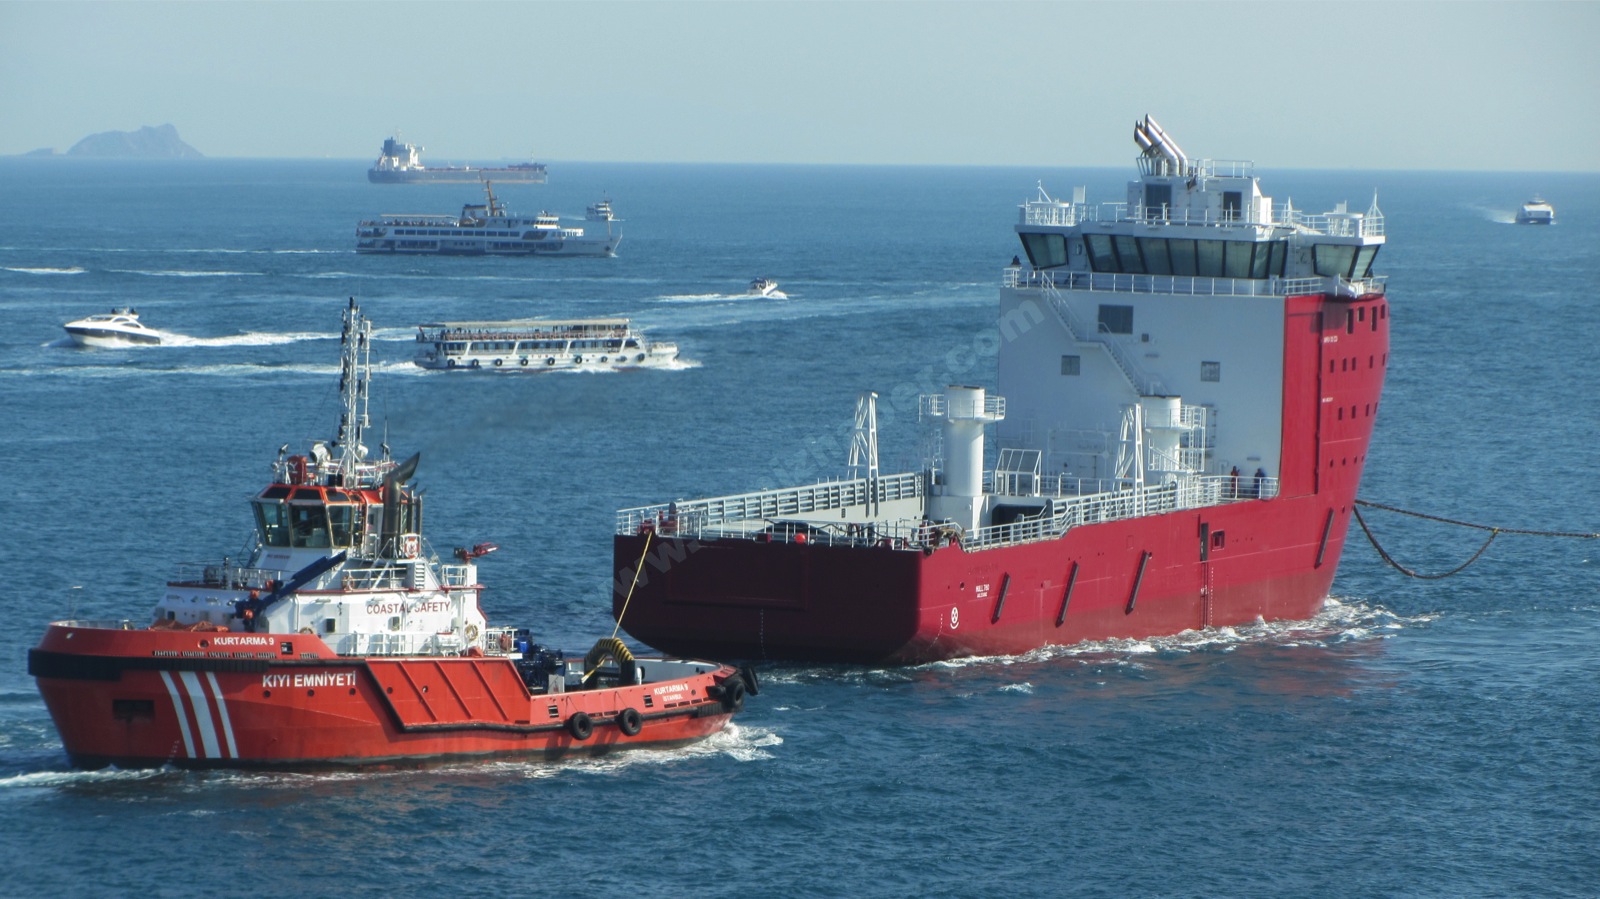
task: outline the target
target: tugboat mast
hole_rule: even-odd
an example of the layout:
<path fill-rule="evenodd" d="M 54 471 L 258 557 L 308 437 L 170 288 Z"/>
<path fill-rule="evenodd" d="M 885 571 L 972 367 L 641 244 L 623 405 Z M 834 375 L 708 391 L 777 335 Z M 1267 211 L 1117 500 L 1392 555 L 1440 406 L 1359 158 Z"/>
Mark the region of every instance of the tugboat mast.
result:
<path fill-rule="evenodd" d="M 364 430 L 368 425 L 368 399 L 370 376 L 370 348 L 371 322 L 362 317 L 352 297 L 344 314 L 341 338 L 341 363 L 340 388 L 343 405 L 337 439 L 340 452 L 338 464 L 342 483 L 352 484 L 357 482 L 358 467 L 367 452 L 361 442 Z"/>

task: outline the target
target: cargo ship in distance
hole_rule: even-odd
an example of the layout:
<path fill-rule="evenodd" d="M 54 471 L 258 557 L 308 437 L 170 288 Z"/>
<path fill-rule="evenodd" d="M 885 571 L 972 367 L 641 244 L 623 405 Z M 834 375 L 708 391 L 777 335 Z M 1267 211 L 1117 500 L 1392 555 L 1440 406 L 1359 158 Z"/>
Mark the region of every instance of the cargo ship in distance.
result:
<path fill-rule="evenodd" d="M 368 172 L 369 182 L 383 184 L 406 183 L 473 183 L 490 180 L 506 183 L 523 183 L 542 184 L 547 182 L 547 167 L 539 162 L 517 163 L 503 167 L 484 167 L 462 166 L 428 167 L 423 164 L 420 156 L 421 148 L 393 137 L 385 139 L 380 156 Z"/>
<path fill-rule="evenodd" d="M 918 471 L 888 474 L 877 469 L 876 394 L 861 395 L 847 477 L 814 484 L 625 509 L 616 515 L 614 613 L 632 636 L 660 650 L 722 658 L 918 663 L 961 656 L 1022 653 L 1048 644 L 1168 635 L 1192 629 L 1311 618 L 1324 606 L 1345 540 L 1383 386 L 1390 346 L 1385 279 L 1372 271 L 1386 234 L 1380 209 L 1305 214 L 1264 194 L 1249 162 L 1191 158 L 1148 116 L 1134 127 L 1138 172 L 1123 202 L 1091 205 L 1079 187 L 1068 202 L 1040 193 L 1022 205 L 1015 229 L 1023 250 L 1000 274 L 995 390 L 958 385 L 918 399 L 920 416 L 940 429 L 939 447 Z"/>
<path fill-rule="evenodd" d="M 455 549 L 453 561 L 441 561 L 421 534 L 422 495 L 410 485 L 419 457 L 402 462 L 363 447 L 370 368 L 370 327 L 352 301 L 344 317 L 340 422 L 335 441 L 314 441 L 304 456 L 280 450 L 272 481 L 251 502 L 256 526 L 245 559 L 193 566 L 168 584 L 149 621 L 64 620 L 51 623 L 27 662 L 72 763 L 81 767 L 284 767 L 351 766 L 505 756 L 551 759 L 693 743 L 722 730 L 756 686 L 755 674 L 714 662 L 638 657 L 616 637 L 601 637 L 585 656 L 572 658 L 535 642 L 530 628 L 489 625 L 480 605 L 479 559 L 496 548 L 486 543 Z"/>

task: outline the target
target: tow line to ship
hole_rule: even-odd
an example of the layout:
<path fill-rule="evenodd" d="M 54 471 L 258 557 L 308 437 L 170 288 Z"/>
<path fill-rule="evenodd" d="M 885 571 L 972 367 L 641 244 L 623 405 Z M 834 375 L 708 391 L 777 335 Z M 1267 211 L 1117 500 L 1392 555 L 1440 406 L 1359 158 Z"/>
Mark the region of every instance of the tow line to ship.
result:
<path fill-rule="evenodd" d="M 1587 539 L 1600 539 L 1600 533 L 1571 532 L 1500 527 L 1451 519 L 1364 500 L 1356 499 L 1354 503 L 1356 507 L 1364 506 L 1465 528 L 1488 531 L 1489 536 L 1473 555 L 1460 565 L 1449 571 L 1438 574 L 1425 574 L 1407 568 L 1394 559 L 1380 544 L 1363 517 L 1359 508 L 1352 508 L 1354 516 L 1368 539 L 1381 558 L 1388 564 L 1409 577 L 1432 580 L 1443 579 L 1461 572 L 1479 559 L 1500 534 L 1512 534 L 1558 538 Z"/>

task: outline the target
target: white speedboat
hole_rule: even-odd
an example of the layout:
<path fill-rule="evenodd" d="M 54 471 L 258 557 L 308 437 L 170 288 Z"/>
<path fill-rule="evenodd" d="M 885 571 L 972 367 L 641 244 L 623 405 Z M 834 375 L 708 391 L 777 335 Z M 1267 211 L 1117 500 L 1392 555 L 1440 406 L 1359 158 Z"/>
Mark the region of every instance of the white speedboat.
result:
<path fill-rule="evenodd" d="M 1522 206 L 1515 218 L 1517 224 L 1554 224 L 1554 214 L 1553 207 L 1546 201 L 1536 195 Z"/>
<path fill-rule="evenodd" d="M 73 341 L 80 346 L 160 345 L 161 341 L 160 333 L 140 322 L 137 311 L 129 308 L 115 308 L 109 313 L 94 314 L 85 318 L 66 323 L 64 328 Z"/>
<path fill-rule="evenodd" d="M 786 295 L 777 290 L 778 284 L 773 278 L 756 278 L 750 282 L 749 291 L 751 295 L 763 297 L 776 297 L 781 298 Z"/>
<path fill-rule="evenodd" d="M 429 369 L 487 369 L 505 371 L 597 370 L 665 367 L 677 358 L 678 349 L 675 344 L 651 340 L 632 328 L 627 318 L 578 320 L 530 320 L 490 322 L 441 322 L 418 325 L 416 365 Z"/>

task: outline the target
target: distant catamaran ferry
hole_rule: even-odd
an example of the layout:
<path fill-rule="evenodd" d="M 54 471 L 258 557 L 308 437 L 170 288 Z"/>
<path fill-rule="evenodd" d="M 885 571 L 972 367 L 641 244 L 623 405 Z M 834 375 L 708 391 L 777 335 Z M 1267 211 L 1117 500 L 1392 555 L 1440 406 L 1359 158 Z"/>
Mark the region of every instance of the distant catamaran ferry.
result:
<path fill-rule="evenodd" d="M 460 215 L 388 214 L 358 223 L 356 251 L 365 254 L 614 256 L 622 235 L 608 198 L 587 207 L 586 219 L 595 232 L 591 234 L 583 227 L 562 227 L 558 215 L 546 211 L 530 217 L 509 215 L 494 195 L 491 184 L 485 182 L 486 204 L 464 204 Z"/>
<path fill-rule="evenodd" d="M 415 364 L 426 369 L 486 369 L 510 371 L 593 370 L 665 367 L 678 357 L 676 344 L 652 341 L 632 329 L 626 317 L 582 320 L 528 320 L 493 322 L 444 322 L 419 325 Z"/>
<path fill-rule="evenodd" d="M 427 167 L 421 162 L 419 146 L 401 142 L 398 138 L 386 138 L 380 156 L 368 172 L 369 182 L 377 183 L 474 183 L 486 180 L 509 182 L 543 184 L 547 181 L 547 170 L 544 164 L 536 162 L 518 163 L 505 167 L 489 168 L 466 166 Z"/>

